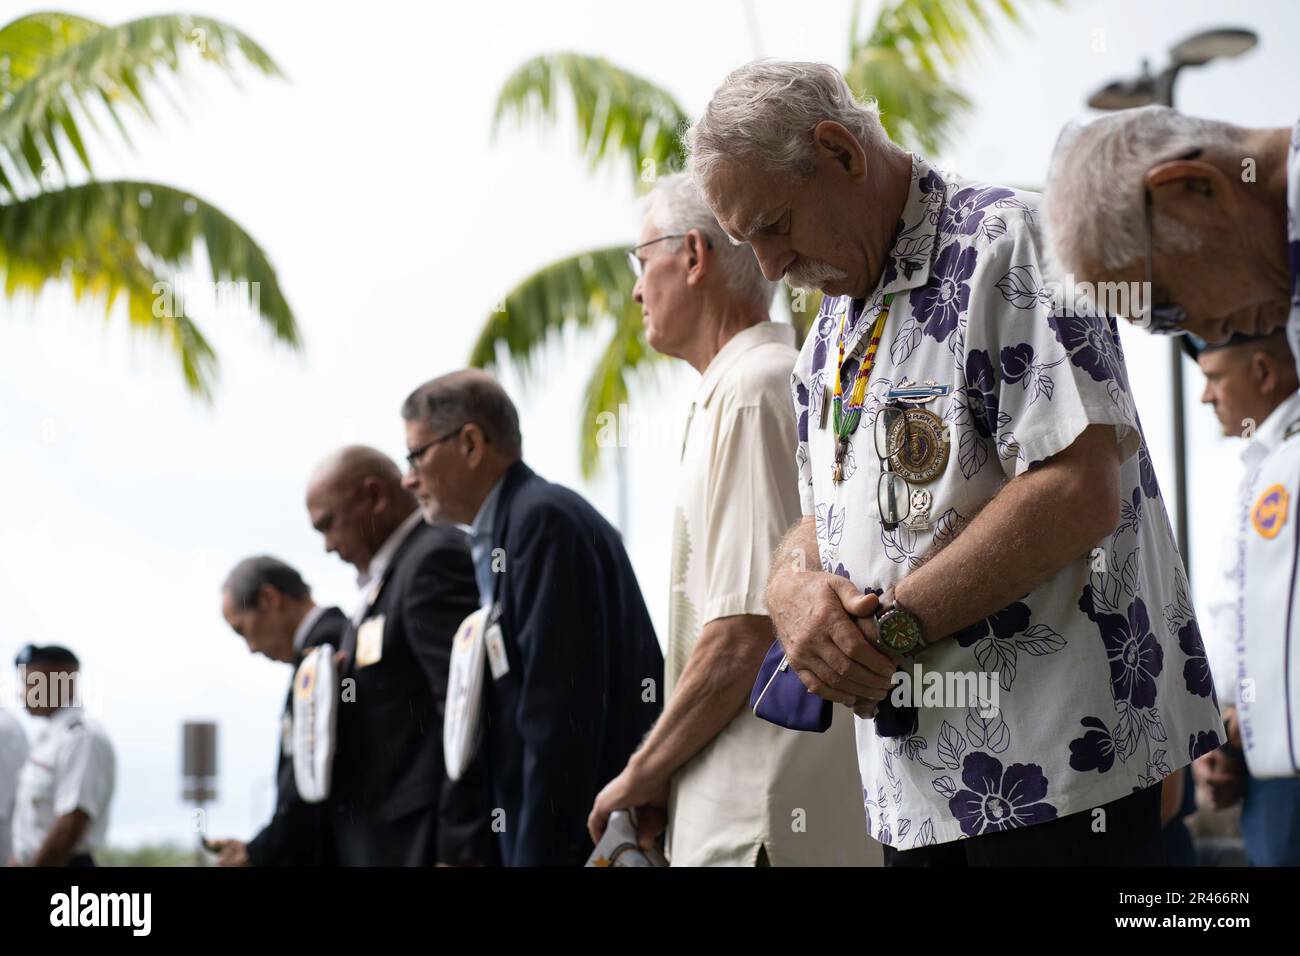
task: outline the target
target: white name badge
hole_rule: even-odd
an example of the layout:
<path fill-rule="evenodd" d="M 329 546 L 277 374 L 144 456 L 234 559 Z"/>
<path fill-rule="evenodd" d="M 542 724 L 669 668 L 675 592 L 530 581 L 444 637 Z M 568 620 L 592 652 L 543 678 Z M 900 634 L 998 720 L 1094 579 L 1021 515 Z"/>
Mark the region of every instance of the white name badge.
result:
<path fill-rule="evenodd" d="M 357 632 L 356 655 L 356 667 L 364 667 L 378 662 L 382 659 L 383 649 L 383 631 L 385 618 L 382 614 L 362 622 Z"/>
<path fill-rule="evenodd" d="M 485 640 L 488 658 L 493 679 L 497 681 L 509 673 L 509 664 L 501 629 L 499 623 L 494 623 L 486 631 Z"/>
<path fill-rule="evenodd" d="M 1242 550 L 1238 573 L 1238 614 L 1236 694 L 1243 748 L 1250 773 L 1259 779 L 1300 776 L 1300 575 L 1297 571 L 1297 502 L 1300 496 L 1300 438 L 1288 438 L 1261 463 L 1251 482 L 1239 519 Z"/>
<path fill-rule="evenodd" d="M 453 641 L 445 704 L 443 730 L 443 748 L 445 768 L 450 779 L 458 780 L 471 760 L 477 744 L 483 699 L 485 649 L 484 634 L 488 612 L 485 607 L 467 616 L 461 624 Z"/>
<path fill-rule="evenodd" d="M 292 728 L 292 755 L 295 783 L 300 796 L 306 803 L 318 803 L 328 798 L 335 744 L 338 695 L 338 684 L 333 658 L 335 649 L 329 644 L 324 644 L 306 653 L 294 676 Z"/>

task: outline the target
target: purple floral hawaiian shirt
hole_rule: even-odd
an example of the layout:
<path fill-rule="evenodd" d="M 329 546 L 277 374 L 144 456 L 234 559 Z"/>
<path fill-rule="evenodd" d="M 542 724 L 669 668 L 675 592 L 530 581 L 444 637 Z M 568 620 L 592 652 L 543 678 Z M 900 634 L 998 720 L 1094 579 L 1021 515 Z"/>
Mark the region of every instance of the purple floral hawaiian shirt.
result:
<path fill-rule="evenodd" d="M 952 706 L 884 707 L 876 720 L 857 720 L 858 755 L 870 832 L 883 843 L 905 849 L 1034 824 L 1094 808 L 1153 784 L 1219 744 L 1223 730 L 1187 584 L 1130 393 L 1115 322 L 1062 309 L 1042 272 L 1044 244 L 1036 221 L 1037 196 L 1002 187 L 950 182 L 921 160 L 914 160 L 910 192 L 880 284 L 861 309 L 848 312 L 844 374 L 849 381 L 886 292 L 895 294 L 870 383 L 861 424 L 851 440 L 839 485 L 832 481 L 834 434 L 824 409 L 833 387 L 840 321 L 851 302 L 827 296 L 792 377 L 799 441 L 797 452 L 803 512 L 815 516 L 822 567 L 872 591 L 900 580 L 1016 476 L 1069 446 L 1089 424 L 1113 425 L 1123 453 L 1120 524 L 1093 549 L 1008 608 L 914 656 L 924 670 L 984 675 L 987 696 Z M 907 497 L 913 508 L 909 522 L 887 531 L 876 504 L 881 464 L 873 437 L 874 415 L 894 389 L 929 385 L 940 394 L 916 405 L 938 417 L 947 440 L 946 467 L 929 481 L 911 483 Z M 999 574 L 999 555 L 988 554 L 987 574 Z"/>

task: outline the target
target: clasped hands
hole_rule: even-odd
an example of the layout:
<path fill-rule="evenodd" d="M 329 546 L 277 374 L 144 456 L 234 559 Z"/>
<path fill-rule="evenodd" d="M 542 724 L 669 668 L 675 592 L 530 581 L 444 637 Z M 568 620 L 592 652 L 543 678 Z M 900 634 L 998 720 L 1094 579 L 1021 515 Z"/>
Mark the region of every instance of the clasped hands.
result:
<path fill-rule="evenodd" d="M 892 676 L 903 658 L 884 647 L 879 639 L 875 616 L 881 605 L 876 594 L 862 594 L 849 579 L 820 571 L 792 570 L 774 577 L 769 584 L 769 612 L 789 664 L 809 691 L 823 698 L 851 707 L 859 716 L 870 717 L 893 687 Z"/>

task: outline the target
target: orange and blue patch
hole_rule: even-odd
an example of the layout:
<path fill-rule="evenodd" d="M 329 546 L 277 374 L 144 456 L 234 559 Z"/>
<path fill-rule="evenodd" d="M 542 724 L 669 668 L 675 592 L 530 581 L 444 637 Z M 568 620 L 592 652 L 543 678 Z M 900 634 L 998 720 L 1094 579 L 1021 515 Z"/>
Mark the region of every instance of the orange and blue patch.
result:
<path fill-rule="evenodd" d="M 1258 498 L 1251 512 L 1251 520 L 1256 531 L 1264 538 L 1273 539 L 1280 533 L 1287 520 L 1289 508 L 1289 495 L 1284 485 L 1276 484 L 1266 489 Z"/>

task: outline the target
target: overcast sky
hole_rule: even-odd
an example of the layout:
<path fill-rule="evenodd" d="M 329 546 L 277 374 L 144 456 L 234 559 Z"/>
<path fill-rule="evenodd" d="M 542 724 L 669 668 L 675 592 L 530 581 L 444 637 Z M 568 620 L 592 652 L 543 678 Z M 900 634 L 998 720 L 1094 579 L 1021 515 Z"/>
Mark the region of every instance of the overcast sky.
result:
<path fill-rule="evenodd" d="M 0 301 L 0 482 L 6 503 L 0 552 L 0 664 L 27 642 L 68 644 L 80 654 L 120 762 L 109 836 L 115 844 L 190 839 L 190 815 L 179 797 L 180 725 L 206 718 L 220 723 L 220 800 L 210 808 L 210 832 L 249 837 L 269 813 L 281 705 L 289 670 L 249 654 L 219 616 L 218 587 L 229 567 L 249 553 L 271 552 L 300 567 L 322 603 L 354 604 L 353 572 L 323 550 L 302 506 L 304 480 L 318 458 L 339 445 L 364 441 L 397 456 L 404 452 L 399 402 L 419 382 L 462 365 L 492 302 L 529 271 L 584 248 L 629 241 L 637 231 L 638 207 L 623 170 L 588 174 L 568 123 L 547 135 L 508 129 L 493 142 L 489 127 L 496 93 L 510 70 L 530 56 L 562 49 L 598 54 L 665 86 L 695 115 L 727 71 L 757 55 L 844 63 L 850 10 L 847 0 L 795 3 L 727 2 L 495 2 L 451 5 L 378 0 L 362 4 L 226 0 L 185 8 L 225 19 L 255 36 L 288 74 L 287 83 L 244 74 L 240 89 L 203 67 L 191 72 L 182 115 L 160 103 L 160 129 L 139 131 L 133 151 L 113 141 L 93 144 L 99 177 L 155 180 L 189 189 L 236 217 L 270 254 L 305 335 L 302 355 L 275 348 L 248 317 L 214 316 L 202 321 L 223 362 L 215 401 L 208 407 L 186 394 L 174 361 L 159 343 L 129 335 L 124 322 L 55 289 L 34 303 Z M 1190 71 L 1179 81 L 1178 104 L 1188 112 L 1264 127 L 1293 124 L 1300 68 L 1293 45 L 1300 16 L 1293 2 L 1076 2 L 1057 10 L 1029 1 L 1025 28 L 1008 28 L 958 75 L 976 108 L 940 164 L 973 179 L 1040 184 L 1061 123 L 1087 117 L 1086 94 L 1200 28 L 1241 24 L 1261 33 L 1260 48 L 1238 60 Z M 632 507 L 628 546 L 661 635 L 666 615 L 674 447 L 696 375 L 679 367 L 633 398 L 652 439 L 629 449 Z M 578 488 L 614 521 L 618 498 L 611 478 L 586 486 L 577 473 L 581 386 L 603 339 L 573 334 L 551 350 L 527 383 L 504 376 L 522 412 L 526 460 L 544 476 Z M 1237 442 L 1218 438 L 1213 416 L 1196 405 L 1202 378 L 1187 365 L 1195 579 L 1212 576 L 1236 475 Z M 1164 489 L 1173 494 L 1166 346 L 1125 331 L 1138 404 Z M 59 7 L 113 22 L 162 11 L 153 2 L 62 2 Z M 0 22 L 31 9 L 5 1 Z M 5 668 L 7 706 L 17 685 Z"/>

